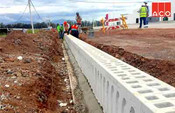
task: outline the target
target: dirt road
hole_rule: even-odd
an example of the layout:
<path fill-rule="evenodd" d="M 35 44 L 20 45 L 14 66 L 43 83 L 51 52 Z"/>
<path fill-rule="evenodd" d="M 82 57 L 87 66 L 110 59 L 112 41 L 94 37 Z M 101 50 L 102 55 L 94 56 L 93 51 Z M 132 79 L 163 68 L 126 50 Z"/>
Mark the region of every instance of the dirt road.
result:
<path fill-rule="evenodd" d="M 138 29 L 139 30 L 121 30 L 108 32 L 104 35 L 103 33 L 99 32 L 95 33 L 95 38 L 87 40 L 95 42 L 102 44 L 109 45 L 119 46 L 130 52 L 135 53 L 139 55 L 143 56 L 147 58 L 154 59 L 173 60 L 175 60 L 175 29 L 146 29 L 142 30 Z"/>

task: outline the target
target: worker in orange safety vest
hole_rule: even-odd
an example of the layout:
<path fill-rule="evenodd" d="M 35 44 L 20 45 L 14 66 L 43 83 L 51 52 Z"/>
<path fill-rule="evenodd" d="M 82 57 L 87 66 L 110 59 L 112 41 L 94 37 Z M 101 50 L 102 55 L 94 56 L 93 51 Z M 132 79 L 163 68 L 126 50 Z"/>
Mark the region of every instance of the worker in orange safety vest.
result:
<path fill-rule="evenodd" d="M 72 25 L 70 30 L 70 34 L 77 38 L 79 38 L 79 36 L 78 25 L 74 24 L 75 25 Z"/>
<path fill-rule="evenodd" d="M 81 27 L 82 23 L 82 19 L 79 13 L 77 11 L 76 16 L 76 21 L 79 28 L 78 29 L 79 33 L 82 33 Z"/>
<path fill-rule="evenodd" d="M 70 26 L 66 21 L 63 23 L 63 33 L 65 33 L 69 34 L 69 30 Z"/>

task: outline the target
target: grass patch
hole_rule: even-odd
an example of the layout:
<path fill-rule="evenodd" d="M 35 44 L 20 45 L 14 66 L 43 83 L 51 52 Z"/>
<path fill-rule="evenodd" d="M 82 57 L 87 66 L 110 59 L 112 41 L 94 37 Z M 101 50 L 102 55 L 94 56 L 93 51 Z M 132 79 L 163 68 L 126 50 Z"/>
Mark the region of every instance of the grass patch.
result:
<path fill-rule="evenodd" d="M 8 34 L 0 34 L 0 38 L 5 38 L 7 35 Z"/>
<path fill-rule="evenodd" d="M 32 29 L 28 29 L 27 32 L 27 33 L 31 34 L 32 33 Z M 34 32 L 37 33 L 41 30 L 38 29 L 34 29 Z"/>

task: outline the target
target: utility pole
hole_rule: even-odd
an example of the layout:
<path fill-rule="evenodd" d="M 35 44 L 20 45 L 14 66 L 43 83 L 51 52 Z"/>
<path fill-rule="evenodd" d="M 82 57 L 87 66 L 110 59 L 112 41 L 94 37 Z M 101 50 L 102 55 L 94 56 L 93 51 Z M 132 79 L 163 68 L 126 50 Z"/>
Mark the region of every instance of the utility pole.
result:
<path fill-rule="evenodd" d="M 28 0 L 29 7 L 30 17 L 32 29 L 32 33 L 34 34 L 34 28 L 32 15 L 31 6 L 31 0 Z"/>

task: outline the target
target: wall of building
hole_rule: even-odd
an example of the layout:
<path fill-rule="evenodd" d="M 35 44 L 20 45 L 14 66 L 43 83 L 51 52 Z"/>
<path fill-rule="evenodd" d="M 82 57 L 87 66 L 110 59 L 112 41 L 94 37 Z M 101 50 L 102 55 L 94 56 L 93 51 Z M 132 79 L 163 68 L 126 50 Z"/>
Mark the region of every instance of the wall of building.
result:
<path fill-rule="evenodd" d="M 175 0 L 172 0 L 171 2 L 172 14 L 172 16 L 168 19 L 171 20 L 175 20 Z"/>
<path fill-rule="evenodd" d="M 130 24 L 135 24 L 136 23 L 136 19 L 139 18 L 139 13 L 137 11 L 140 9 L 135 9 L 132 14 L 126 15 L 127 19 L 127 23 Z"/>

